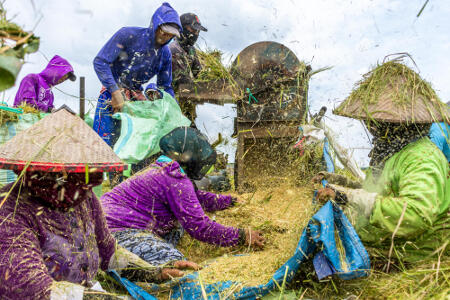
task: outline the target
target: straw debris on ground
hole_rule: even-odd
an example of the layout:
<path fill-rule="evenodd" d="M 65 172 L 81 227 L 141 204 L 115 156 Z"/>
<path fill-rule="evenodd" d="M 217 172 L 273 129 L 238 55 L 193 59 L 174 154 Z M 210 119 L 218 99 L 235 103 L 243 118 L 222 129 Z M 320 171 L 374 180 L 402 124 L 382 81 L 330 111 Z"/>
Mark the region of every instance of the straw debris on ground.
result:
<path fill-rule="evenodd" d="M 450 260 L 447 256 L 440 261 L 430 261 L 419 264 L 410 265 L 405 268 L 397 268 L 389 273 L 381 272 L 372 266 L 372 272 L 368 277 L 350 280 L 342 280 L 337 277 L 328 278 L 321 281 L 318 281 L 312 267 L 305 271 L 306 266 L 301 267 L 299 272 L 303 273 L 295 282 L 288 287 L 289 295 L 293 296 L 292 298 L 284 297 L 280 297 L 280 291 L 274 291 L 266 299 L 369 299 L 395 299 L 416 300 L 425 299 L 448 300 L 450 293 Z"/>

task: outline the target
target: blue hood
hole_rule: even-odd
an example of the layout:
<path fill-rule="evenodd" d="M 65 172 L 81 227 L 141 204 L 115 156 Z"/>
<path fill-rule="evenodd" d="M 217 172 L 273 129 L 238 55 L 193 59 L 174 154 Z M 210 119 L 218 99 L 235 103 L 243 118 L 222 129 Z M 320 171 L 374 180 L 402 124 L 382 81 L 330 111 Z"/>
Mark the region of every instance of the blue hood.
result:
<path fill-rule="evenodd" d="M 152 20 L 150 25 L 149 28 L 151 32 L 153 37 L 155 36 L 155 33 L 158 27 L 163 24 L 169 23 L 173 23 L 177 25 L 178 25 L 181 34 L 182 30 L 182 27 L 178 13 L 174 10 L 170 4 L 166 2 L 164 2 L 155 12 L 152 17 Z"/>

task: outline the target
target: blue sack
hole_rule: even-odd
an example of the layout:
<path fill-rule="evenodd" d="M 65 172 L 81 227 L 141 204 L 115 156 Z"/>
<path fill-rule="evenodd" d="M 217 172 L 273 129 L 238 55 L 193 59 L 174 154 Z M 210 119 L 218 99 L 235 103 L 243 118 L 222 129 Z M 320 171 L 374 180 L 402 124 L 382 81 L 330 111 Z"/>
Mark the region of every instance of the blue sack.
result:
<path fill-rule="evenodd" d="M 312 217 L 302 234 L 294 254 L 286 263 L 277 270 L 270 281 L 263 285 L 252 287 L 245 287 L 229 296 L 235 299 L 256 299 L 262 297 L 283 284 L 291 282 L 302 263 L 316 254 L 320 257 L 315 261 L 327 264 L 329 269 L 343 279 L 351 279 L 369 275 L 370 261 L 369 256 L 354 229 L 340 208 L 336 205 L 329 201 Z M 203 299 L 202 288 L 199 282 L 198 273 L 193 273 L 182 278 L 172 286 L 172 292 L 171 299 Z M 208 299 L 222 299 L 228 290 L 232 289 L 239 283 L 230 281 L 207 284 L 203 286 Z M 337 250 L 335 236 L 336 229 L 346 253 L 344 258 Z M 158 291 L 157 284 L 153 290 Z"/>

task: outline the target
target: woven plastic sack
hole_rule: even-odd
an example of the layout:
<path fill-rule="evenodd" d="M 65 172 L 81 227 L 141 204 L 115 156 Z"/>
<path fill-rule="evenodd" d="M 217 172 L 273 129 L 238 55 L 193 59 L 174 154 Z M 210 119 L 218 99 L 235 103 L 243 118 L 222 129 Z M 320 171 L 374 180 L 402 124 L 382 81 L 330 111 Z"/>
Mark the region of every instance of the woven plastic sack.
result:
<path fill-rule="evenodd" d="M 174 98 L 162 90 L 163 98 L 152 101 L 132 101 L 126 102 L 124 107 L 123 112 L 114 114 L 113 118 L 121 120 L 121 133 L 119 138 L 114 147 L 115 153 L 124 161 L 128 163 L 136 163 L 160 151 L 159 142 L 162 137 L 177 127 L 188 126 L 192 123 L 183 115 L 179 106 Z"/>

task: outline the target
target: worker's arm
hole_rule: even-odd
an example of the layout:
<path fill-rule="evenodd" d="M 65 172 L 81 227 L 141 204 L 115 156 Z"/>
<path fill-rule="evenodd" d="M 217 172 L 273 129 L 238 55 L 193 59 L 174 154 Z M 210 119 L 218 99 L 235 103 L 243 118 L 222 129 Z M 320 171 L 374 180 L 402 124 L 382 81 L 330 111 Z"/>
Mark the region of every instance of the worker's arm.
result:
<path fill-rule="evenodd" d="M 19 210 L 15 215 L 13 210 L 3 207 L 0 211 L 0 276 L 1 280 L 0 289 L 0 293 L 2 299 L 50 299 L 51 288 L 53 281 L 44 262 L 37 233 L 25 217 L 21 216 Z"/>
<path fill-rule="evenodd" d="M 95 229 L 96 238 L 99 252 L 100 262 L 100 267 L 102 270 L 106 270 L 115 251 L 115 247 L 116 243 L 114 238 L 110 232 L 107 225 L 105 216 L 100 202 L 94 193 L 92 193 L 92 197 L 89 200 L 92 211 L 92 215 L 94 219 Z"/>
<path fill-rule="evenodd" d="M 113 63 L 128 44 L 130 39 L 132 37 L 125 27 L 117 31 L 103 47 L 100 51 L 95 58 L 93 62 L 94 68 L 97 75 L 102 84 L 106 87 L 109 92 L 112 93 L 119 89 L 119 88 L 114 78 L 112 73 L 111 66 Z"/>
<path fill-rule="evenodd" d="M 380 239 L 386 238 L 390 238 L 401 218 L 404 205 L 406 204 L 406 209 L 396 235 L 398 237 L 409 238 L 413 238 L 428 230 L 433 226 L 439 215 L 448 210 L 450 199 L 445 199 L 445 191 L 447 178 L 449 170 L 448 165 L 437 149 L 429 147 L 420 151 L 410 151 L 402 155 L 394 165 L 392 172 L 397 178 L 390 178 L 386 183 L 384 191 L 379 195 L 376 198 L 370 218 L 369 235 L 378 235 Z M 394 194 L 392 186 L 398 190 L 398 194 Z"/>
<path fill-rule="evenodd" d="M 211 220 L 204 212 L 195 192 L 194 187 L 190 180 L 185 175 L 184 178 L 173 178 L 168 188 L 167 195 L 168 202 L 171 210 L 183 228 L 193 237 L 201 241 L 222 246 L 233 246 L 238 244 L 239 240 L 239 229 L 231 227 L 226 227 Z"/>
<path fill-rule="evenodd" d="M 17 107 L 24 103 L 34 107 L 42 111 L 46 110 L 48 105 L 39 102 L 38 99 L 39 88 L 39 84 L 36 79 L 32 74 L 30 74 L 23 78 L 21 82 L 18 90 L 16 94 L 16 98 L 14 102 L 14 106 Z"/>
<path fill-rule="evenodd" d="M 172 59 L 170 51 L 166 46 L 162 55 L 163 64 L 162 62 L 162 67 L 157 75 L 157 84 L 158 88 L 162 88 L 173 97 L 175 97 L 174 92 L 172 86 Z"/>
<path fill-rule="evenodd" d="M 233 205 L 233 198 L 229 195 L 224 195 L 216 194 L 200 190 L 197 190 L 196 193 L 198 199 L 204 210 L 208 212 L 212 212 L 220 210 L 223 210 Z"/>
<path fill-rule="evenodd" d="M 198 75 L 202 68 L 201 64 L 198 58 L 196 51 L 194 47 L 192 47 L 192 58 L 191 71 L 195 79 Z"/>

